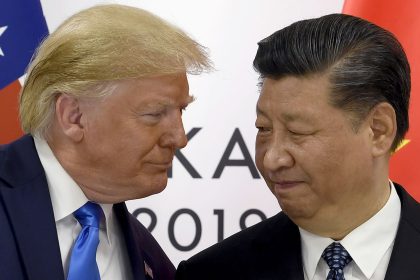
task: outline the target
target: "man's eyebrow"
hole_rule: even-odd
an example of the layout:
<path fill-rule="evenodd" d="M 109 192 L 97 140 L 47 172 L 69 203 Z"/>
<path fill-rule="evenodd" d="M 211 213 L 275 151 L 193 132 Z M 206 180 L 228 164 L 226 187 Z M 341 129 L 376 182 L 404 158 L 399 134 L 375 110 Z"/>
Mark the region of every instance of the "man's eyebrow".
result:
<path fill-rule="evenodd" d="M 158 101 L 153 102 L 145 105 L 146 108 L 168 107 L 176 107 L 180 106 L 182 107 L 186 107 L 195 100 L 195 97 L 193 96 L 188 96 L 186 99 L 179 104 L 178 104 L 173 101 L 164 100 Z"/>
<path fill-rule="evenodd" d="M 289 122 L 298 121 L 312 123 L 314 119 L 307 115 L 295 114 L 282 114 L 282 116 L 286 122 Z"/>
<path fill-rule="evenodd" d="M 300 121 L 312 123 L 313 121 L 314 120 L 310 117 L 305 115 L 298 114 L 282 113 L 281 116 L 286 122 Z M 260 116 L 267 117 L 268 117 L 267 113 L 264 112 L 257 104 L 256 109 L 257 116 L 262 115 Z"/>

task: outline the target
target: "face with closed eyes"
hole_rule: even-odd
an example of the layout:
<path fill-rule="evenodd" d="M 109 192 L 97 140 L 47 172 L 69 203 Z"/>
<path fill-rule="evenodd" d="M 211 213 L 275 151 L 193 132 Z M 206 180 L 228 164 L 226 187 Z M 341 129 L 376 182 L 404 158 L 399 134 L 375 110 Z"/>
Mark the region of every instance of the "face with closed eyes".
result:
<path fill-rule="evenodd" d="M 312 232 L 319 232 L 319 228 L 328 229 L 329 224 L 340 221 L 340 217 L 348 217 L 352 212 L 359 213 L 363 205 L 368 205 L 369 187 L 372 183 L 373 171 L 370 141 L 371 137 L 369 127 L 363 121 L 356 133 L 353 127 L 347 113 L 331 105 L 328 98 L 330 93 L 328 75 L 319 76 L 299 77 L 288 76 L 277 80 L 266 78 L 263 82 L 261 93 L 258 101 L 256 125 L 258 132 L 256 139 L 256 163 L 269 188 L 276 197 L 283 211 L 298 225 Z"/>
<path fill-rule="evenodd" d="M 187 142 L 182 120 L 182 112 L 192 100 L 189 91 L 187 78 L 184 73 L 180 74 L 137 79 L 119 82 L 112 94 L 99 101 L 95 100 L 82 102 L 80 108 L 82 112 L 81 121 L 84 131 L 84 136 L 78 147 L 79 156 L 72 166 L 73 175 L 88 197 L 94 197 L 96 201 L 109 202 L 116 202 L 143 197 L 160 192 L 164 189 L 167 183 L 167 170 L 171 165 L 176 150 L 185 146 Z"/>

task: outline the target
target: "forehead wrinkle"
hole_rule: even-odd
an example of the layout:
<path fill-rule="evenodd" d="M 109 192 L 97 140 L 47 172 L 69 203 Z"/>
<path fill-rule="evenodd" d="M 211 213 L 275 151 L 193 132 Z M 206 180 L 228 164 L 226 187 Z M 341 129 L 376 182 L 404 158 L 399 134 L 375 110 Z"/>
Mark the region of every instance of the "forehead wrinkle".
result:
<path fill-rule="evenodd" d="M 281 115 L 280 115 L 283 120 L 288 123 L 297 122 L 302 122 L 312 124 L 314 120 L 311 116 L 303 114 L 297 113 L 281 113 Z"/>
<path fill-rule="evenodd" d="M 272 117 L 277 118 L 281 120 L 286 123 L 297 122 L 301 121 L 302 122 L 311 123 L 314 121 L 313 120 L 309 115 L 305 115 L 298 112 L 296 113 L 285 112 L 281 112 L 280 114 L 272 116 Z M 257 102 L 256 109 L 257 116 L 262 116 L 271 119 L 266 111 L 265 111 Z M 272 112 L 276 112 L 277 111 L 275 108 L 275 104 L 270 104 L 270 108 Z"/>

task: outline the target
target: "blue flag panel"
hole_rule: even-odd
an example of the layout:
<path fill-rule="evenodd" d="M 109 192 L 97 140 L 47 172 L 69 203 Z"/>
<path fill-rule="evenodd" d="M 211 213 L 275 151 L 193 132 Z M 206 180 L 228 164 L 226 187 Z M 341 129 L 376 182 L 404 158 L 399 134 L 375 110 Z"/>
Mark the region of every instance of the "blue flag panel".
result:
<path fill-rule="evenodd" d="M 26 68 L 34 52 L 39 44 L 48 34 L 48 29 L 42 9 L 41 4 L 39 0 L 1 0 L 0 9 L 0 89 L 2 89 L 23 75 Z"/>

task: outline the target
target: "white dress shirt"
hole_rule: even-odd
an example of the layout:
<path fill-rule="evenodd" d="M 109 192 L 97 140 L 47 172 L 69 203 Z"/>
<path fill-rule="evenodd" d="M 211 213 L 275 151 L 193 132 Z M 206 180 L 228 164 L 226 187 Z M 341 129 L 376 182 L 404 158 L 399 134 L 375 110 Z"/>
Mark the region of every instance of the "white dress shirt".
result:
<path fill-rule="evenodd" d="M 62 262 L 66 279 L 70 262 L 72 247 L 81 229 L 80 225 L 72 213 L 85 204 L 88 200 L 80 188 L 76 183 L 62 167 L 45 140 L 35 137 L 35 146 L 41 162 L 45 171 L 52 203 L 56 225 Z M 112 204 L 100 204 L 105 216 L 105 221 L 101 221 L 99 235 L 99 243 L 96 258 L 100 274 L 102 280 L 121 280 L 132 279 L 132 273 L 125 243 L 120 227 L 112 210 Z"/>
<path fill-rule="evenodd" d="M 394 186 L 390 181 L 391 193 L 389 199 L 382 209 L 371 218 L 348 234 L 345 238 L 339 241 L 349 253 L 353 259 L 344 269 L 344 276 L 346 280 L 383 280 L 388 266 L 398 227 L 401 210 L 401 203 Z M 325 280 L 329 272 L 329 268 L 326 262 L 321 256 L 325 248 L 334 241 L 333 239 L 317 236 L 303 229 L 299 228 L 301 237 L 303 263 L 305 280 Z"/>

